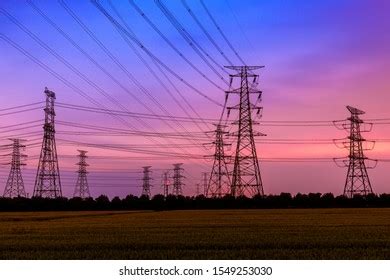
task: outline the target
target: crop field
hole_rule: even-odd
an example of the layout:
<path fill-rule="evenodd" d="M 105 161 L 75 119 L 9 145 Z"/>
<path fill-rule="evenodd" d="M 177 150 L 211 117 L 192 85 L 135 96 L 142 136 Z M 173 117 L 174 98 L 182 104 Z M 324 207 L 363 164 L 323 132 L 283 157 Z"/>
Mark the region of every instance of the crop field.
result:
<path fill-rule="evenodd" d="M 0 213 L 0 259 L 7 259 L 390 259 L 390 209 L 330 209 L 312 210 L 287 209 L 285 210 L 218 210 L 154 212 L 150 211 L 115 212 L 48 212 Z"/>

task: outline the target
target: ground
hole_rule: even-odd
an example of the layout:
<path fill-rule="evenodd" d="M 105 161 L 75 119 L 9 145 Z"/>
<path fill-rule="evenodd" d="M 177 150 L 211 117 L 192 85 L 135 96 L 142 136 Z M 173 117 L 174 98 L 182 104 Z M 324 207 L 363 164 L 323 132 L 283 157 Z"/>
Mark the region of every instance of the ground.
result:
<path fill-rule="evenodd" d="M 0 213 L 0 259 L 390 259 L 390 209 L 329 209 L 313 210 L 285 209 L 283 210 L 219 210 L 154 212 L 150 211 L 115 212 L 50 212 Z"/>

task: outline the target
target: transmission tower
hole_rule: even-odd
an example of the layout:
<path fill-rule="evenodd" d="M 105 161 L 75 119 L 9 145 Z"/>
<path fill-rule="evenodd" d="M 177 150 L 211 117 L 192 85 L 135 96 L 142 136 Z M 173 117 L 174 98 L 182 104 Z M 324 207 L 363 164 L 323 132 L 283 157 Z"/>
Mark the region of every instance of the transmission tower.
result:
<path fill-rule="evenodd" d="M 212 156 L 214 160 L 213 166 L 210 175 L 206 189 L 205 195 L 212 197 L 223 197 L 231 192 L 231 183 L 227 166 L 225 152 L 225 147 L 230 145 L 224 143 L 224 136 L 229 133 L 223 130 L 226 126 L 220 124 L 216 124 L 215 134 L 215 141 L 211 143 L 215 146 L 215 152 Z"/>
<path fill-rule="evenodd" d="M 238 196 L 247 195 L 251 196 L 256 195 L 264 195 L 262 180 L 259 165 L 254 138 L 256 136 L 265 136 L 261 133 L 254 133 L 253 126 L 258 123 L 253 120 L 252 112 L 256 112 L 257 116 L 261 117 L 262 107 L 257 106 L 257 103 L 261 101 L 262 91 L 256 89 L 259 75 L 253 73 L 253 71 L 263 67 L 261 66 L 228 66 L 226 67 L 237 72 L 237 73 L 230 76 L 232 86 L 236 78 L 240 79 L 239 86 L 226 92 L 228 94 L 237 94 L 239 97 L 239 103 L 232 107 L 228 107 L 228 115 L 231 109 L 238 110 L 239 118 L 232 124 L 238 126 L 238 130 L 230 135 L 237 137 L 237 142 L 234 160 L 234 165 L 232 177 L 231 192 L 232 196 Z M 257 95 L 257 100 L 256 104 L 251 102 L 251 95 Z"/>
<path fill-rule="evenodd" d="M 26 146 L 19 143 L 22 141 L 19 139 L 11 139 L 13 142 L 12 148 L 13 146 L 12 158 L 10 163 L 11 167 L 8 179 L 5 188 L 4 192 L 3 197 L 13 198 L 14 197 L 26 197 L 26 194 L 24 186 L 24 182 L 22 176 L 21 170 L 21 166 L 25 165 L 25 163 L 22 163 L 22 158 L 26 157 L 26 155 L 22 154 L 20 150 Z"/>
<path fill-rule="evenodd" d="M 90 196 L 89 186 L 87 176 L 88 173 L 87 168 L 90 165 L 86 163 L 87 155 L 87 151 L 82 150 L 78 150 L 79 154 L 78 156 L 80 161 L 76 164 L 80 167 L 79 168 L 77 172 L 78 173 L 78 177 L 73 197 L 87 198 L 91 197 Z"/>
<path fill-rule="evenodd" d="M 143 167 L 143 177 L 142 182 L 143 180 L 142 191 L 142 196 L 146 196 L 151 197 L 151 186 L 150 182 L 151 180 L 150 176 L 151 170 L 150 171 L 151 166 L 147 166 Z"/>
<path fill-rule="evenodd" d="M 208 182 L 208 177 L 209 175 L 208 174 L 210 173 L 206 172 L 202 172 L 202 180 L 203 194 L 205 195 L 207 194 Z"/>
<path fill-rule="evenodd" d="M 36 176 L 33 197 L 40 197 L 55 198 L 62 197 L 62 192 L 60 176 L 57 153 L 55 135 L 55 107 L 54 105 L 56 97 L 55 93 L 45 88 L 46 99 L 45 116 L 44 133 L 40 157 Z"/>
<path fill-rule="evenodd" d="M 162 182 L 163 192 L 165 199 L 169 194 L 169 188 L 170 184 L 169 177 L 169 173 L 170 172 L 167 171 L 163 172 L 162 177 Z"/>
<path fill-rule="evenodd" d="M 184 165 L 182 163 L 178 163 L 173 165 L 174 166 L 173 173 L 173 187 L 172 194 L 176 196 L 183 195 L 183 188 L 184 184 L 181 180 L 185 177 L 182 175 L 182 171 L 185 170 L 180 166 Z"/>
<path fill-rule="evenodd" d="M 198 182 L 196 185 L 196 196 L 197 198 L 200 194 L 200 185 Z"/>
<path fill-rule="evenodd" d="M 348 167 L 347 175 L 344 190 L 344 195 L 350 198 L 357 194 L 365 196 L 374 192 L 373 191 L 367 170 L 375 167 L 377 162 L 376 160 L 372 160 L 364 155 L 364 150 L 368 150 L 373 148 L 364 148 L 362 143 L 375 142 L 369 141 L 362 137 L 361 133 L 371 131 L 372 124 L 369 124 L 369 130 L 364 127 L 365 122 L 358 116 L 365 114 L 365 112 L 351 106 L 347 106 L 347 108 L 351 114 L 351 117 L 347 119 L 348 123 L 342 124 L 341 129 L 346 130 L 349 132 L 348 142 L 343 142 L 343 147 L 349 149 L 349 154 L 348 159 L 343 161 L 343 166 Z M 375 161 L 375 166 L 369 167 L 366 163 L 369 161 Z M 335 122 L 335 123 L 337 127 L 337 122 Z"/>

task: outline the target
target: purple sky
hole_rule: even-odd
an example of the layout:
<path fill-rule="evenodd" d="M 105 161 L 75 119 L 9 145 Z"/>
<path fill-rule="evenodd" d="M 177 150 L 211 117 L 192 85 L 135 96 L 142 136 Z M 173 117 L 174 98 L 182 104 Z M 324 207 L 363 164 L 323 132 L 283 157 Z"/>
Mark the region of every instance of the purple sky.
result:
<path fill-rule="evenodd" d="M 390 3 L 386 1 L 249 1 L 230 0 L 204 1 L 236 49 L 248 65 L 266 65 L 261 72 L 260 87 L 263 91 L 263 121 L 326 120 L 339 120 L 349 117 L 345 105 L 351 105 L 366 111 L 365 119 L 389 118 L 390 88 Z M 153 103 L 81 28 L 57 1 L 34 1 L 36 5 L 100 65 L 106 70 L 106 75 L 54 29 L 25 1 L 1 1 L 0 6 L 20 22 L 88 79 L 110 95 L 119 104 L 114 104 L 43 48 L 0 12 L 0 33 L 13 41 L 97 101 L 114 110 L 128 110 L 132 112 L 166 115 L 164 111 Z M 128 193 L 140 194 L 141 173 L 136 173 L 145 165 L 154 165 L 154 193 L 160 192 L 161 171 L 172 167 L 174 162 L 183 162 L 186 170 L 186 194 L 192 194 L 204 171 L 209 171 L 211 163 L 207 161 L 169 158 L 162 160 L 143 160 L 138 157 L 156 157 L 152 155 L 114 151 L 71 145 L 59 140 L 60 164 L 64 182 L 64 194 L 70 196 L 73 192 L 77 159 L 61 155 L 77 155 L 77 148 L 89 149 L 91 191 L 94 196 L 104 193 L 123 196 Z M 0 107 L 4 108 L 43 101 L 45 85 L 56 92 L 58 102 L 97 107 L 2 40 L 0 40 L 0 72 L 1 80 Z M 177 116 L 195 115 L 185 103 L 181 101 L 182 109 L 178 106 L 112 26 L 89 1 L 65 1 L 68 6 L 133 76 L 169 114 Z M 346 170 L 339 168 L 332 162 L 309 163 L 260 162 L 265 193 L 296 192 L 327 192 L 342 193 Z M 346 156 L 346 152 L 331 144 L 290 145 L 270 143 L 266 139 L 331 139 L 347 137 L 346 133 L 333 127 L 262 126 L 257 129 L 267 134 L 257 145 L 259 158 L 329 158 Z M 224 102 L 224 93 L 198 74 L 178 56 L 129 4 L 127 0 L 113 2 L 128 24 L 146 47 L 160 59 L 198 89 L 220 103 Z M 126 124 L 110 116 L 57 108 L 57 120 L 113 128 L 165 132 L 202 132 L 194 123 L 171 123 L 171 127 L 162 121 L 124 118 Z M 211 154 L 213 150 L 196 147 L 177 147 L 194 143 L 187 140 L 156 138 L 155 143 L 142 136 L 81 136 L 58 134 L 59 139 L 90 143 L 135 145 L 161 145 L 156 147 L 141 148 L 153 151 L 173 151 L 168 145 L 177 145 L 174 152 L 200 155 Z M 203 73 L 225 90 L 225 85 L 200 58 L 174 28 L 153 1 L 134 1 L 170 41 Z M 227 64 L 189 15 L 180 1 L 163 1 L 191 35 L 221 66 Z M 222 110 L 169 75 L 175 86 L 201 117 L 218 118 Z M 240 63 L 218 32 L 197 0 L 187 0 L 188 4 L 226 54 L 236 64 Z M 369 171 L 375 192 L 381 193 L 389 191 L 388 163 L 380 163 L 376 169 Z M 0 127 L 43 119 L 43 110 L 0 116 Z M 39 147 L 25 149 L 30 158 L 24 171 L 27 192 L 31 194 Z M 390 147 L 388 142 L 380 142 L 367 155 L 373 158 L 390 159 Z M 390 125 L 376 125 L 365 137 L 375 139 L 390 139 Z M 7 138 L 23 132 L 41 132 L 41 125 L 24 130 L 7 132 L 5 128 L 0 129 L 1 144 L 8 144 Z M 160 71 L 138 46 L 134 46 L 155 72 Z M 3 166 L 0 170 L 0 186 L 5 184 L 9 166 Z M 87 130 L 58 124 L 57 130 L 61 132 Z M 180 97 L 172 86 L 159 74 L 173 95 L 180 101 Z M 36 143 L 40 135 L 24 137 L 32 143 Z M 109 187 L 103 187 L 115 174 L 119 179 L 112 181 Z M 103 6 L 114 15 L 107 1 L 101 1 Z M 109 156 L 117 159 L 101 159 L 96 156 Z M 117 160 L 118 156 L 138 158 Z M 200 124 L 203 132 L 210 128 Z M 7 163 L 7 157 L 2 157 L 0 162 Z M 109 77 L 107 73 L 115 77 L 119 84 Z M 143 106 L 130 95 L 138 97 Z M 105 168 L 106 175 L 98 174 Z M 228 79 L 226 73 L 218 71 Z"/>

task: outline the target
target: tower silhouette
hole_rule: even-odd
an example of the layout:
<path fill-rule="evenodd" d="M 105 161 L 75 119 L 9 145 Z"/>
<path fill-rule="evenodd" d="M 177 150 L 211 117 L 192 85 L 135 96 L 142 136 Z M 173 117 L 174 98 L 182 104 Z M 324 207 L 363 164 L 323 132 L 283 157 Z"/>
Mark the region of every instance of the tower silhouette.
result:
<path fill-rule="evenodd" d="M 13 150 L 11 155 L 12 157 L 10 164 L 11 166 L 9 176 L 7 180 L 6 185 L 4 191 L 3 197 L 13 198 L 14 197 L 26 197 L 26 194 L 24 186 L 24 182 L 22 176 L 21 170 L 21 166 L 26 165 L 22 161 L 22 157 L 27 157 L 23 153 L 22 155 L 20 150 L 26 146 L 19 143 L 22 141 L 19 139 L 10 139 L 13 141 L 12 148 Z"/>
<path fill-rule="evenodd" d="M 202 172 L 202 179 L 203 195 L 207 196 L 206 195 L 207 193 L 208 183 L 209 175 L 208 174 L 210 173 L 206 172 Z"/>
<path fill-rule="evenodd" d="M 79 161 L 76 165 L 80 166 L 77 172 L 78 173 L 78 177 L 75 188 L 74 195 L 72 196 L 77 197 L 84 198 L 88 198 L 90 197 L 90 193 L 87 175 L 89 173 L 86 168 L 90 165 L 86 163 L 87 155 L 87 151 L 82 150 L 78 150 L 79 153 L 78 158 L 79 156 Z"/>
<path fill-rule="evenodd" d="M 54 105 L 56 97 L 55 93 L 45 88 L 46 100 L 46 106 L 44 110 L 45 114 L 44 133 L 40 157 L 36 176 L 33 197 L 42 197 L 53 198 L 62 197 L 62 192 L 60 176 L 57 153 L 55 135 L 55 107 Z"/>
<path fill-rule="evenodd" d="M 180 166 L 184 165 L 182 163 L 178 163 L 173 165 L 174 166 L 173 173 L 173 187 L 172 194 L 176 196 L 184 195 L 183 194 L 183 188 L 184 184 L 181 180 L 185 177 L 182 175 L 182 171 L 185 170 Z"/>
<path fill-rule="evenodd" d="M 227 95 L 234 94 L 239 95 L 239 103 L 232 107 L 228 107 L 228 115 L 231 109 L 238 110 L 239 118 L 232 124 L 238 126 L 238 130 L 230 135 L 237 137 L 237 143 L 235 152 L 234 163 L 231 186 L 231 194 L 234 196 L 240 196 L 245 195 L 249 196 L 260 195 L 264 195 L 263 186 L 256 149 L 254 138 L 256 136 L 265 136 L 261 133 L 254 133 L 253 126 L 258 123 L 253 120 L 253 110 L 260 118 L 262 107 L 257 106 L 257 103 L 261 101 L 262 91 L 256 89 L 259 75 L 253 73 L 253 71 L 262 68 L 262 66 L 228 66 L 226 67 L 237 72 L 236 74 L 230 75 L 232 86 L 235 79 L 239 78 L 239 86 L 228 91 L 226 91 Z M 257 100 L 256 104 L 251 102 L 251 95 L 257 95 Z M 253 80 L 249 81 L 250 77 Z"/>
<path fill-rule="evenodd" d="M 365 138 L 362 137 L 361 132 L 365 132 L 372 129 L 367 130 L 362 127 L 364 121 L 358 116 L 365 114 L 365 112 L 351 106 L 347 106 L 347 108 L 352 115 L 347 120 L 350 122 L 347 124 L 343 124 L 342 129 L 349 131 L 348 142 L 344 143 L 345 148 L 349 149 L 348 161 L 343 164 L 348 167 L 346 180 L 344 188 L 344 195 L 350 198 L 357 194 L 365 196 L 373 192 L 367 169 L 372 167 L 366 166 L 366 161 L 371 160 L 363 154 L 367 148 L 363 148 L 363 143 L 368 142 Z"/>
<path fill-rule="evenodd" d="M 147 166 L 143 167 L 143 177 L 142 182 L 143 180 L 142 191 L 142 196 L 146 196 L 151 197 L 151 186 L 150 182 L 151 180 L 150 176 L 151 170 L 150 171 L 151 166 Z"/>
<path fill-rule="evenodd" d="M 169 195 L 169 188 L 170 184 L 169 177 L 169 173 L 170 172 L 167 171 L 163 172 L 162 176 L 162 180 L 163 194 L 165 198 Z"/>
<path fill-rule="evenodd" d="M 213 155 L 214 161 L 213 165 L 207 185 L 205 195 L 212 197 L 222 197 L 226 195 L 231 193 L 231 183 L 227 166 L 225 152 L 225 146 L 230 145 L 224 143 L 224 136 L 229 133 L 223 130 L 225 126 L 220 124 L 216 124 L 215 134 L 215 140 L 212 144 L 215 146 L 215 151 Z"/>

